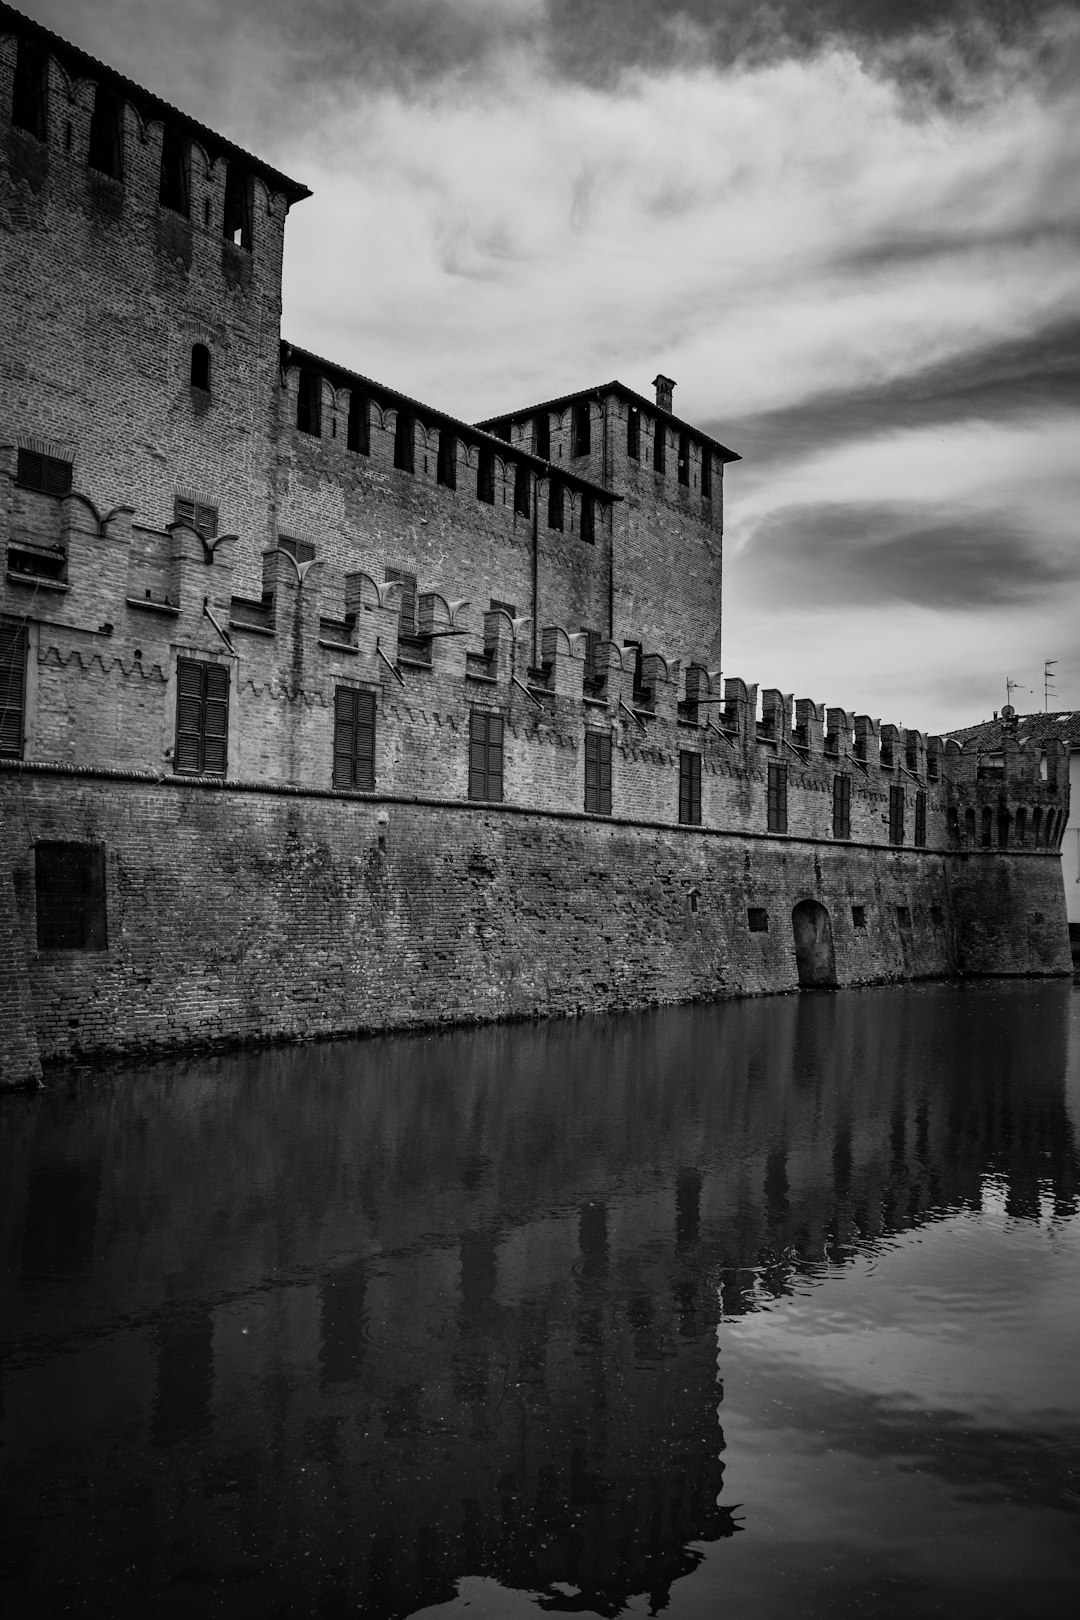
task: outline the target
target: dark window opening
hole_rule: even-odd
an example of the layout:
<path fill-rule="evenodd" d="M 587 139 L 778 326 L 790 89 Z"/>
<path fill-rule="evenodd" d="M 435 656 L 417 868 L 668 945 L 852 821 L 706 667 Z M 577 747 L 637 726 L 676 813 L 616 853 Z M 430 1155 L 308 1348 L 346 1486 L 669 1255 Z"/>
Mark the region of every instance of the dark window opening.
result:
<path fill-rule="evenodd" d="M 61 497 L 69 493 L 72 487 L 72 462 L 41 453 L 19 448 L 17 458 L 16 481 L 20 487 L 56 497 Z"/>
<path fill-rule="evenodd" d="M 503 716 L 483 711 L 473 710 L 470 714 L 469 799 L 500 803 L 503 798 Z"/>
<path fill-rule="evenodd" d="M 37 948 L 41 950 L 103 950 L 107 948 L 105 866 L 105 850 L 102 844 L 42 842 L 35 845 L 35 865 Z"/>
<path fill-rule="evenodd" d="M 87 163 L 89 167 L 118 181 L 123 179 L 123 102 L 104 86 L 97 85 L 90 126 Z"/>
<path fill-rule="evenodd" d="M 0 756 L 21 758 L 23 753 L 28 638 L 25 623 L 20 620 L 0 617 Z"/>
<path fill-rule="evenodd" d="M 1010 840 L 1010 815 L 1007 808 L 1003 807 L 999 809 L 997 820 L 997 840 L 998 846 L 1004 848 L 1008 847 Z"/>
<path fill-rule="evenodd" d="M 702 499 L 712 499 L 712 453 L 707 446 L 702 446 L 701 455 L 701 465 L 700 490 Z"/>
<path fill-rule="evenodd" d="M 415 574 L 395 568 L 386 568 L 385 573 L 386 582 L 398 582 L 401 586 L 399 612 L 399 634 L 405 636 L 416 636 L 416 612 L 417 579 Z"/>
<path fill-rule="evenodd" d="M 852 915 L 852 923 L 855 930 L 865 930 L 867 926 L 866 910 L 864 905 L 853 904 L 851 909 Z"/>
<path fill-rule="evenodd" d="M 457 490 L 457 439 L 449 428 L 440 429 L 437 463 L 437 483 L 452 490 Z"/>
<path fill-rule="evenodd" d="M 218 522 L 218 509 L 214 506 L 177 496 L 174 505 L 174 521 L 186 523 L 206 538 L 212 539 L 217 536 Z"/>
<path fill-rule="evenodd" d="M 226 167 L 223 222 L 223 233 L 224 239 L 250 252 L 253 244 L 254 189 L 253 176 L 231 160 Z"/>
<path fill-rule="evenodd" d="M 588 400 L 575 402 L 572 409 L 571 436 L 571 458 L 589 455 L 591 450 L 591 412 Z"/>
<path fill-rule="evenodd" d="M 211 359 L 209 347 L 201 343 L 197 343 L 192 346 L 190 368 L 190 386 L 206 392 L 210 392 L 210 373 Z"/>
<path fill-rule="evenodd" d="M 530 469 L 525 463 L 518 463 L 515 468 L 514 495 L 514 509 L 517 514 L 526 517 L 530 516 Z"/>
<path fill-rule="evenodd" d="M 982 847 L 991 847 L 993 840 L 993 813 L 990 807 L 985 806 L 982 813 L 981 840 Z"/>
<path fill-rule="evenodd" d="M 680 751 L 679 757 L 680 771 L 679 794 L 679 822 L 685 824 L 699 825 L 701 821 L 701 756 L 697 753 L 689 751 Z"/>
<path fill-rule="evenodd" d="M 315 560 L 316 555 L 316 546 L 311 542 L 285 535 L 280 535 L 277 540 L 277 548 L 289 554 L 299 563 L 304 563 Z"/>
<path fill-rule="evenodd" d="M 353 452 L 366 455 L 370 455 L 370 422 L 368 401 L 353 390 L 350 399 L 347 427 L 347 449 Z"/>
<path fill-rule="evenodd" d="M 203 226 L 208 230 L 211 224 L 211 217 L 212 213 L 211 200 L 210 196 L 204 196 L 203 203 Z"/>
<path fill-rule="evenodd" d="M 627 435 L 626 450 L 628 458 L 636 460 L 640 459 L 640 430 L 641 422 L 640 411 L 635 407 L 629 407 L 627 421 Z"/>
<path fill-rule="evenodd" d="M 480 448 L 478 459 L 476 493 L 477 499 L 488 504 L 494 504 L 494 452 L 489 449 Z"/>
<path fill-rule="evenodd" d="M 18 38 L 11 119 L 13 126 L 26 131 L 41 141 L 47 138 L 47 107 L 48 59 L 44 51 L 24 38 Z"/>
<path fill-rule="evenodd" d="M 786 833 L 788 825 L 787 814 L 787 766 L 771 761 L 768 766 L 767 799 L 767 831 L 774 833 Z"/>
<path fill-rule="evenodd" d="M 564 485 L 556 478 L 552 477 L 549 482 L 547 523 L 549 528 L 560 531 L 564 530 Z"/>
<path fill-rule="evenodd" d="M 885 736 L 880 739 L 879 754 L 881 769 L 893 769 L 895 764 L 893 740 L 891 736 Z"/>
<path fill-rule="evenodd" d="M 625 668 L 625 651 L 633 651 L 633 664 L 632 697 L 635 704 L 642 704 L 645 700 L 647 695 L 643 685 L 643 648 L 641 643 L 637 641 L 627 640 L 623 642 Z"/>
<path fill-rule="evenodd" d="M 514 619 L 517 615 L 516 605 L 510 602 L 500 600 L 492 598 L 490 601 L 490 606 L 489 611 L 500 611 L 506 614 L 509 618 Z"/>
<path fill-rule="evenodd" d="M 688 899 L 689 909 L 692 913 L 696 913 L 699 908 L 699 890 L 693 889 L 688 892 Z"/>
<path fill-rule="evenodd" d="M 596 732 L 585 732 L 585 794 L 584 807 L 586 812 L 603 815 L 611 815 L 612 805 L 611 737 L 607 734 Z"/>
<path fill-rule="evenodd" d="M 602 684 L 603 678 L 599 660 L 600 647 L 603 639 L 600 630 L 585 628 L 582 632 L 585 636 L 585 656 L 583 676 L 584 685 L 586 690 L 594 691 Z"/>
<path fill-rule="evenodd" d="M 851 777 L 838 773 L 833 780 L 833 837 L 837 839 L 849 839 L 851 834 L 850 810 L 851 800 Z"/>
<path fill-rule="evenodd" d="M 965 842 L 970 845 L 974 846 L 976 838 L 976 817 L 974 807 L 968 806 L 965 811 L 964 823 L 965 829 Z"/>
<path fill-rule="evenodd" d="M 933 904 L 930 908 L 930 917 L 932 926 L 936 928 L 942 928 L 944 925 L 944 917 L 943 908 L 939 905 Z"/>
<path fill-rule="evenodd" d="M 534 419 L 534 453 L 545 461 L 550 460 L 550 418 L 547 412 L 541 412 Z"/>
<path fill-rule="evenodd" d="M 655 424 L 653 450 L 653 465 L 655 472 L 664 473 L 666 465 L 666 426 L 662 420 L 657 420 Z"/>
<path fill-rule="evenodd" d="M 491 432 L 497 437 L 505 442 L 510 443 L 512 439 L 512 425 L 509 421 L 496 424 L 491 428 Z"/>
<path fill-rule="evenodd" d="M 748 930 L 752 932 L 769 932 L 768 914 L 766 909 L 757 907 L 748 907 L 747 912 L 747 918 Z"/>
<path fill-rule="evenodd" d="M 1016 843 L 1022 847 L 1026 842 L 1027 826 L 1027 812 L 1026 807 L 1020 807 L 1016 813 L 1016 822 L 1015 827 Z"/>
<path fill-rule="evenodd" d="M 689 435 L 685 432 L 681 432 L 679 436 L 678 467 L 678 483 L 688 487 L 690 480 L 690 444 Z"/>
<path fill-rule="evenodd" d="M 163 132 L 159 186 L 159 201 L 162 206 L 184 217 L 190 216 L 190 142 L 184 139 L 174 130 L 166 126 Z"/>
<path fill-rule="evenodd" d="M 62 584 L 66 582 L 67 558 L 62 546 L 38 546 L 31 543 L 9 545 L 7 552 L 7 572 L 40 581 L 49 581 Z"/>
<path fill-rule="evenodd" d="M 927 836 L 927 794 L 921 790 L 916 793 L 914 819 L 914 845 L 921 847 L 926 846 Z"/>
<path fill-rule="evenodd" d="M 583 493 L 581 497 L 580 511 L 579 532 L 581 540 L 587 543 L 595 543 L 595 511 L 594 498 L 591 494 Z"/>
<path fill-rule="evenodd" d="M 896 907 L 896 916 L 898 925 L 903 929 L 910 929 L 912 921 L 910 906 L 898 904 Z"/>
<path fill-rule="evenodd" d="M 227 765 L 228 717 L 230 676 L 228 666 L 179 657 L 177 664 L 177 728 L 174 767 L 178 774 L 225 776 Z"/>
<path fill-rule="evenodd" d="M 311 369 L 304 367 L 299 370 L 296 415 L 296 425 L 299 431 L 318 437 L 321 436 L 321 426 L 322 384 L 320 375 Z"/>
<path fill-rule="evenodd" d="M 346 790 L 373 791 L 375 783 L 374 753 L 375 737 L 375 695 L 371 692 L 349 687 L 338 687 L 336 691 L 333 748 L 333 788 Z"/>
<path fill-rule="evenodd" d="M 903 845 L 905 837 L 905 791 L 902 785 L 890 786 L 889 797 L 889 839 L 892 844 Z"/>
<path fill-rule="evenodd" d="M 918 745 L 912 740 L 905 741 L 905 761 L 906 769 L 913 775 L 918 775 Z"/>

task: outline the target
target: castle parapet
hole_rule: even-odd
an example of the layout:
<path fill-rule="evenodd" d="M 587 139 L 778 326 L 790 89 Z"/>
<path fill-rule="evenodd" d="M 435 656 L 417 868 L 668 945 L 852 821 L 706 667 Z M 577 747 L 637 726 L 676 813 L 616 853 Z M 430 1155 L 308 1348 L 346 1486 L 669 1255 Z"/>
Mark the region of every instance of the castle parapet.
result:
<path fill-rule="evenodd" d="M 822 757 L 824 752 L 824 706 L 808 699 L 797 699 L 795 707 L 796 722 L 792 736 L 793 744 L 801 749 L 807 757 L 817 759 Z"/>
<path fill-rule="evenodd" d="M 724 686 L 724 697 L 723 726 L 741 752 L 745 753 L 754 739 L 755 732 L 758 689 L 756 685 L 749 686 L 739 677 L 727 677 Z"/>
<path fill-rule="evenodd" d="M 644 654 L 641 662 L 642 680 L 642 690 L 637 694 L 639 707 L 645 707 L 657 718 L 674 724 L 678 714 L 681 665 L 679 660 L 670 662 L 659 653 Z M 645 703 L 640 702 L 644 695 Z"/>
<path fill-rule="evenodd" d="M 570 634 L 560 625 L 547 625 L 541 629 L 541 661 L 547 689 L 558 697 L 581 702 L 588 641 L 587 635 L 580 633 Z"/>
<path fill-rule="evenodd" d="M 832 707 L 826 710 L 826 731 L 824 743 L 824 754 L 826 758 L 837 762 L 849 760 L 853 751 L 854 719 L 853 714 L 840 708 Z"/>
<path fill-rule="evenodd" d="M 778 689 L 765 689 L 762 693 L 762 718 L 755 728 L 758 741 L 772 742 L 781 749 L 790 738 L 793 695 L 782 694 Z"/>
<path fill-rule="evenodd" d="M 880 735 L 880 723 L 869 716 L 857 714 L 854 717 L 854 739 L 852 757 L 861 764 L 867 776 L 874 780 L 880 780 L 881 764 Z"/>

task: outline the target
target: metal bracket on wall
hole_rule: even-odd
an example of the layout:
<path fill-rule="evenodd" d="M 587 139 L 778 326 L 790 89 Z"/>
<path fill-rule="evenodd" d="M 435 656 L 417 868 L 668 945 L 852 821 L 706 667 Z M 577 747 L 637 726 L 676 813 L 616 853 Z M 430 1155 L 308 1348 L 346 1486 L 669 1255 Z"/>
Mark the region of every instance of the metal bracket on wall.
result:
<path fill-rule="evenodd" d="M 391 672 L 404 690 L 405 684 L 403 676 L 398 668 L 387 656 L 382 650 L 378 637 L 376 643 L 376 654 Z"/>
<path fill-rule="evenodd" d="M 204 597 L 203 613 L 209 620 L 225 645 L 234 656 L 238 656 L 235 648 L 229 637 L 223 629 L 210 609 L 208 599 Z"/>
<path fill-rule="evenodd" d="M 621 696 L 618 701 L 618 705 L 644 732 L 648 729 L 645 723 L 635 711 L 626 705 Z"/>
<path fill-rule="evenodd" d="M 544 712 L 544 707 L 542 703 L 516 675 L 510 675 L 511 682 L 520 689 L 533 705 L 542 713 Z"/>

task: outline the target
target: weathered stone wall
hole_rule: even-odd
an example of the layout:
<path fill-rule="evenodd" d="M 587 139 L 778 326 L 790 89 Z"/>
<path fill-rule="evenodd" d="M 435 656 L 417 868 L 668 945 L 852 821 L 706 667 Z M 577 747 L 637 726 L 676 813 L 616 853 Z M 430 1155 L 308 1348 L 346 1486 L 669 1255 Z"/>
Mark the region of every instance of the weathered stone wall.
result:
<path fill-rule="evenodd" d="M 4 812 L 36 1031 L 43 1061 L 210 1043 L 308 1038 L 368 1030 L 572 1013 L 796 988 L 797 980 L 791 912 L 800 899 L 817 899 L 830 913 L 838 984 L 858 984 L 956 972 L 1049 973 L 1069 970 L 1058 857 L 1047 853 L 971 855 L 957 892 L 956 858 L 912 849 L 887 852 L 480 806 L 276 792 L 29 769 L 3 771 Z M 108 944 L 105 950 L 36 950 L 33 845 L 41 839 L 105 844 Z M 767 928 L 751 931 L 749 908 L 766 913 Z M 1018 907 L 1001 905 L 1002 886 L 1023 896 Z"/>

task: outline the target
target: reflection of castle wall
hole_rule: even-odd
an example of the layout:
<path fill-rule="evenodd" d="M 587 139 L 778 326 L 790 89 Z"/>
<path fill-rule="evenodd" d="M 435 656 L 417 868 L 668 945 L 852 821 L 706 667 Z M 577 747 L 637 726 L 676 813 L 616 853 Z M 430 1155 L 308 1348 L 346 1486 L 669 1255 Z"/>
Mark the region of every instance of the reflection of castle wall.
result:
<path fill-rule="evenodd" d="M 1068 989 L 1051 987 L 796 998 L 604 1021 L 512 1028 L 212 1061 L 197 1071 L 160 1067 L 77 1094 L 9 1100 L 0 1181 L 8 1191 L 6 1248 L 16 1261 L 0 1309 L 17 1330 L 6 1376 L 3 1435 L 11 1494 L 34 1501 L 33 1468 L 47 1465 L 69 1507 L 59 1520 L 16 1523 L 26 1569 L 46 1582 L 105 1568 L 103 1552 L 221 1573 L 274 1562 L 266 1601 L 311 1595 L 309 1549 L 349 1598 L 392 1613 L 448 1595 L 458 1573 L 487 1572 L 516 1587 L 564 1580 L 620 1592 L 659 1591 L 694 1559 L 686 1544 L 729 1532 L 714 1504 L 721 1477 L 714 1333 L 720 1289 L 729 1314 L 863 1240 L 908 1227 L 932 1209 L 978 1202 L 985 1175 L 1004 1177 L 1017 1215 L 1050 1198 L 1062 1213 L 1076 1208 L 1077 1157 L 1063 1102 Z M 84 1466 L 96 1457 L 92 1522 Z"/>

